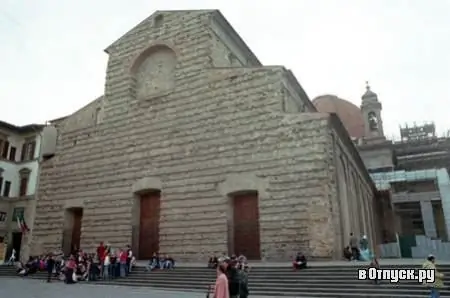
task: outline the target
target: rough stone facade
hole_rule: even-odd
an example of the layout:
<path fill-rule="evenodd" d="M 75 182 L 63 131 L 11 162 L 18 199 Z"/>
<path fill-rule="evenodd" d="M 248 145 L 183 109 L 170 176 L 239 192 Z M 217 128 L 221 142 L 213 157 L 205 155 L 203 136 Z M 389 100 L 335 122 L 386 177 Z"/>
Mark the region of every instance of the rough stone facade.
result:
<path fill-rule="evenodd" d="M 137 221 L 135 193 L 141 190 L 159 188 L 162 193 L 160 217 L 160 251 L 184 260 L 203 260 L 212 252 L 221 253 L 228 250 L 228 194 L 241 190 L 257 190 L 259 197 L 261 256 L 265 260 L 286 259 L 297 251 L 303 251 L 313 257 L 338 258 L 350 232 L 374 234 L 370 212 L 373 188 L 366 171 L 347 134 L 330 115 L 317 112 L 290 71 L 278 66 L 262 66 L 218 11 L 173 11 L 155 13 L 106 49 L 109 57 L 104 96 L 72 115 L 58 122 L 59 139 L 55 156 L 44 163 L 42 168 L 33 242 L 45 250 L 59 249 L 63 240 L 64 210 L 71 207 L 83 207 L 81 247 L 92 250 L 101 240 L 118 247 L 135 242 Z"/>

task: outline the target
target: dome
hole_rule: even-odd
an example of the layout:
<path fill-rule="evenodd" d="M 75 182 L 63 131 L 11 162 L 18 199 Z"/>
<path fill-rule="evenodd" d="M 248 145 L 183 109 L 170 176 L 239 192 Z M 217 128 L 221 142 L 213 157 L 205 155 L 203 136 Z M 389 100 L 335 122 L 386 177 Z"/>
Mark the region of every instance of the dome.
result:
<path fill-rule="evenodd" d="M 334 95 L 325 95 L 317 97 L 312 101 L 316 108 L 319 112 L 328 113 L 334 113 L 338 116 L 351 137 L 354 138 L 360 138 L 364 136 L 364 122 L 361 111 L 357 106 L 350 102 L 346 100 L 340 98 Z"/>

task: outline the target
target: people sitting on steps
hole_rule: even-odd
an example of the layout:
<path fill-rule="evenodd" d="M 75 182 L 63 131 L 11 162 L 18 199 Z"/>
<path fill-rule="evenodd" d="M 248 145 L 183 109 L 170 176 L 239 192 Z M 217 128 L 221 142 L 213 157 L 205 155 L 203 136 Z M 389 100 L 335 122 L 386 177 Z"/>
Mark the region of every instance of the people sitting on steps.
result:
<path fill-rule="evenodd" d="M 343 256 L 345 260 L 351 261 L 352 259 L 352 254 L 351 250 L 349 246 L 346 246 L 343 251 Z"/>
<path fill-rule="evenodd" d="M 171 257 L 168 255 L 162 256 L 161 257 L 159 253 L 155 252 L 154 252 L 152 257 L 149 261 L 148 265 L 146 267 L 146 271 L 152 271 L 158 269 L 174 269 L 175 265 L 175 260 Z"/>
<path fill-rule="evenodd" d="M 352 254 L 352 260 L 359 260 L 359 251 L 358 244 L 359 242 L 357 236 L 352 233 L 350 233 L 350 237 L 349 244 Z"/>
<path fill-rule="evenodd" d="M 305 269 L 307 268 L 307 259 L 305 255 L 299 252 L 298 252 L 293 261 L 293 268 L 294 270 Z"/>
<path fill-rule="evenodd" d="M 363 235 L 360 240 L 352 233 L 350 233 L 350 239 L 348 248 L 346 247 L 344 251 L 344 258 L 348 260 L 357 261 L 369 261 L 373 258 L 372 253 L 369 246 L 369 240 L 367 236 Z M 349 256 L 348 249 L 350 250 L 350 254 Z"/>

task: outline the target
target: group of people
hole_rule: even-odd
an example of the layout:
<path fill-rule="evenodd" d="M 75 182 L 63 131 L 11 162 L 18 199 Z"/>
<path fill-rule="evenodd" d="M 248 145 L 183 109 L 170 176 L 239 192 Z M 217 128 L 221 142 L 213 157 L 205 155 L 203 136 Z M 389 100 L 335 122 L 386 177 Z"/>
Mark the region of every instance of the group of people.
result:
<path fill-rule="evenodd" d="M 210 293 L 212 293 L 214 298 L 247 298 L 249 295 L 248 280 L 248 276 L 250 269 L 245 256 L 241 255 L 237 258 L 234 254 L 232 257 L 225 257 L 217 258 L 213 256 L 208 262 L 208 267 L 217 269 L 217 278 L 215 284 L 208 289 L 208 298 Z"/>
<path fill-rule="evenodd" d="M 236 263 L 236 267 L 240 270 L 243 270 L 245 266 L 246 267 L 248 268 L 248 264 L 247 259 L 242 253 L 238 256 L 234 254 L 230 257 L 229 258 L 225 252 L 222 257 L 218 258 L 217 256 L 213 255 L 209 258 L 207 266 L 209 268 L 216 269 L 220 262 L 224 260 L 229 259 Z"/>
<path fill-rule="evenodd" d="M 149 261 L 147 266 L 146 267 L 146 271 L 151 271 L 159 269 L 163 270 L 166 269 L 171 270 L 169 269 L 174 269 L 175 265 L 175 260 L 171 257 L 168 255 L 160 255 L 159 253 L 155 252 L 154 252 L 152 257 Z"/>
<path fill-rule="evenodd" d="M 109 245 L 104 245 L 102 241 L 97 248 L 95 253 L 89 254 L 80 249 L 73 248 L 69 256 L 65 256 L 61 253 L 51 253 L 43 256 L 35 257 L 30 257 L 27 262 L 16 262 L 17 275 L 23 276 L 27 276 L 35 273 L 39 271 L 43 271 L 47 272 L 47 281 L 50 282 L 53 277 L 57 278 L 69 284 L 89 280 L 94 281 L 98 279 L 110 279 L 127 276 L 131 271 L 135 261 L 131 248 L 128 246 L 122 249 L 114 249 Z"/>
<path fill-rule="evenodd" d="M 97 249 L 95 254 L 90 254 L 78 249 L 73 250 L 70 256 L 66 257 L 62 254 L 49 254 L 44 256 L 30 257 L 27 262 L 16 262 L 17 274 L 21 276 L 31 275 L 39 271 L 47 271 L 47 282 L 51 282 L 53 276 L 69 284 L 84 280 L 109 279 L 128 276 L 136 262 L 130 247 L 113 250 L 110 245 L 105 245 L 101 242 Z M 221 257 L 211 256 L 208 261 L 208 268 L 217 269 L 217 278 L 215 284 L 208 289 L 208 296 L 214 292 L 214 298 L 245 298 L 249 297 L 248 276 L 250 269 L 246 257 L 242 255 L 229 257 L 225 255 Z M 348 260 L 364 260 L 361 252 L 369 250 L 367 237 L 363 236 L 359 242 L 351 233 L 350 242 L 344 253 L 344 257 Z M 439 291 L 443 286 L 443 274 L 437 271 L 434 256 L 430 255 L 421 268 L 436 270 L 436 281 L 432 283 L 424 283 L 430 290 L 430 298 L 439 297 Z M 167 255 L 162 256 L 158 253 L 154 253 L 147 267 L 148 271 L 159 269 L 173 269 L 175 265 L 175 260 Z M 294 270 L 307 268 L 307 260 L 304 254 L 297 253 L 292 263 Z M 377 258 L 373 254 L 369 267 L 380 268 Z"/>
<path fill-rule="evenodd" d="M 349 245 L 344 248 L 343 255 L 346 260 L 351 261 L 367 261 L 372 260 L 373 256 L 369 246 L 369 241 L 366 235 L 363 235 L 360 239 L 352 233 L 350 233 L 350 238 Z"/>
<path fill-rule="evenodd" d="M 104 279 L 110 279 L 120 277 L 124 277 L 128 276 L 136 262 L 133 252 L 130 246 L 128 245 L 124 248 L 114 249 L 109 245 L 105 245 L 101 242 L 96 251 L 96 255 L 98 259 L 99 267 L 99 273 L 98 277 Z"/>

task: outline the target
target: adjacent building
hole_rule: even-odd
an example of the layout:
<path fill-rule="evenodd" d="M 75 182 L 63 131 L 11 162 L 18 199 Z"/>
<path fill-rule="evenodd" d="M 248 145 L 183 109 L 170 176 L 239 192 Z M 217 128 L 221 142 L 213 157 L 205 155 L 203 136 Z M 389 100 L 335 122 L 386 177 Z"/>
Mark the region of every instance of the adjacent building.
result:
<path fill-rule="evenodd" d="M 294 253 L 301 251 L 314 258 L 339 258 L 351 232 L 358 235 L 367 234 L 374 244 L 378 239 L 377 223 L 372 212 L 376 188 L 346 129 L 336 115 L 318 112 L 290 70 L 280 66 L 263 66 L 218 10 L 198 10 L 193 11 L 158 11 L 125 34 L 105 50 L 109 56 L 104 95 L 71 115 L 50 123 L 58 132 L 56 149 L 42 163 L 33 233 L 33 254 L 62 248 L 66 252 L 79 247 L 92 251 L 101 240 L 118 247 L 130 244 L 141 259 L 147 258 L 157 251 L 169 254 L 180 260 L 205 260 L 212 253 L 245 253 L 250 259 L 289 260 Z"/>
<path fill-rule="evenodd" d="M 25 243 L 29 240 L 28 236 L 23 237 L 21 228 L 19 228 L 18 221 L 24 220 L 27 225 L 32 229 L 34 220 L 35 198 L 39 176 L 39 160 L 43 125 L 35 125 L 17 126 L 4 122 L 0 122 L 0 232 L 0 242 L 6 243 L 8 256 L 13 246 L 20 256 L 21 247 L 28 247 Z"/>
<path fill-rule="evenodd" d="M 423 236 L 429 239 L 436 239 L 446 242 L 450 233 L 450 181 L 449 177 L 450 161 L 450 136 L 444 136 L 440 137 L 436 136 L 434 123 L 427 123 L 420 126 L 416 125 L 401 127 L 400 131 L 401 139 L 397 141 L 387 139 L 384 134 L 383 123 L 381 115 L 382 107 L 377 95 L 368 87 L 361 99 L 361 104 L 359 108 L 351 103 L 332 95 L 321 96 L 313 100 L 317 109 L 322 112 L 337 113 L 352 138 L 377 188 L 377 207 L 374 211 L 379 219 L 382 243 L 388 243 L 397 241 L 396 237 L 400 234 L 400 242 L 404 243 L 403 239 L 413 239 L 417 236 Z M 410 256 L 411 249 L 402 249 L 402 257 Z M 410 244 L 404 246 L 416 246 L 415 240 L 408 240 Z M 423 252 L 427 254 L 434 249 L 427 247 Z M 432 246 L 436 247 L 436 243 L 428 242 Z M 450 245 L 445 253 L 450 250 Z"/>

